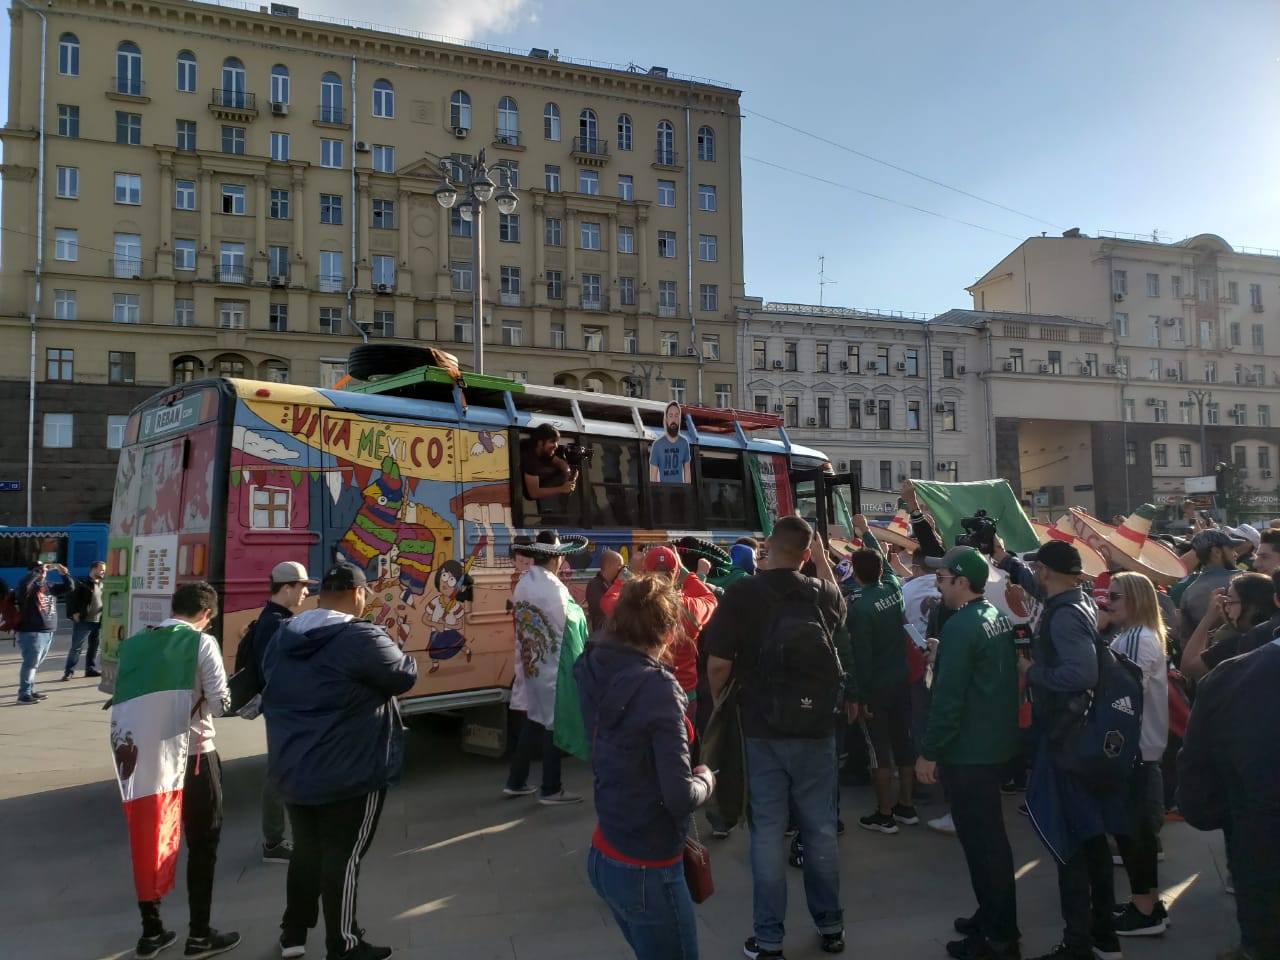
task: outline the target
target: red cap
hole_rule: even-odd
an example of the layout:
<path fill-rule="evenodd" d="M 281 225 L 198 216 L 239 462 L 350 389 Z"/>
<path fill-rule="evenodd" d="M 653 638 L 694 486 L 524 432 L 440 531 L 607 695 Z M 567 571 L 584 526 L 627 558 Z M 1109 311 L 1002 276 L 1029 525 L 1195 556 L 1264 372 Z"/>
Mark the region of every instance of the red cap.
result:
<path fill-rule="evenodd" d="M 645 571 L 649 573 L 661 571 L 670 572 L 679 569 L 680 563 L 676 553 L 670 546 L 658 546 L 646 550 L 643 555 L 643 566 Z"/>

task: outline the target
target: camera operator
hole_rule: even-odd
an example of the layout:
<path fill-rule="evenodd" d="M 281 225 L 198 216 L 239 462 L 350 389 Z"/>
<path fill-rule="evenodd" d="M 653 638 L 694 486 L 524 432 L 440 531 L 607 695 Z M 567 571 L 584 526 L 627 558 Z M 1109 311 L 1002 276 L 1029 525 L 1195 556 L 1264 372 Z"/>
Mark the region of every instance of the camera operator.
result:
<path fill-rule="evenodd" d="M 525 498 L 536 501 L 571 493 L 576 489 L 578 470 L 565 460 L 559 449 L 560 433 L 554 425 L 545 423 L 536 427 L 529 438 L 521 443 L 520 457 Z"/>

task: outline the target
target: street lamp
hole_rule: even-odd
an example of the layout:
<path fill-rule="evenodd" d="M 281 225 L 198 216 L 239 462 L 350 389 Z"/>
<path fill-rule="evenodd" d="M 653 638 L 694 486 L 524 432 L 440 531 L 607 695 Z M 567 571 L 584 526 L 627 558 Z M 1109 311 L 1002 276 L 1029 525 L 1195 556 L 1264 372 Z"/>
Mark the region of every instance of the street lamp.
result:
<path fill-rule="evenodd" d="M 662 363 L 632 362 L 630 380 L 634 383 L 643 380 L 643 397 L 647 399 L 651 398 L 650 389 L 651 379 L 659 383 L 666 382 Z"/>
<path fill-rule="evenodd" d="M 443 208 L 448 209 L 457 204 L 461 219 L 472 223 L 473 243 L 473 368 L 475 373 L 482 374 L 484 360 L 483 337 L 483 220 L 484 205 L 494 199 L 501 214 L 510 215 L 517 209 L 518 199 L 511 187 L 511 173 L 505 166 L 498 165 L 495 169 L 500 171 L 501 188 L 490 178 L 483 148 L 475 161 L 440 159 L 443 181 L 433 194 Z M 456 171 L 458 184 L 452 182 Z"/>
<path fill-rule="evenodd" d="M 1212 391 L 1196 389 L 1188 391 L 1187 399 L 1181 402 L 1181 406 L 1188 408 L 1195 406 L 1198 411 L 1200 430 L 1201 462 L 1201 476 L 1209 475 L 1207 467 L 1208 454 L 1206 436 L 1206 425 L 1204 413 L 1205 404 L 1212 401 Z"/>

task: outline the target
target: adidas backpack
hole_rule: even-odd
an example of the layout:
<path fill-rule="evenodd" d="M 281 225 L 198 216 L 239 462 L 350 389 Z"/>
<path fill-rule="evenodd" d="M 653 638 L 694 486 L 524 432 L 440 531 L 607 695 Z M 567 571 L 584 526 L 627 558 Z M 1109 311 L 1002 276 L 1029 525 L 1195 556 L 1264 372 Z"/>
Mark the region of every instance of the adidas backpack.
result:
<path fill-rule="evenodd" d="M 1095 687 L 1068 702 L 1067 712 L 1072 718 L 1055 729 L 1057 747 L 1054 758 L 1060 768 L 1099 788 L 1116 787 L 1126 781 L 1139 755 L 1143 705 L 1142 671 L 1136 663 L 1100 641 L 1096 643 L 1098 665 L 1098 681 Z"/>
<path fill-rule="evenodd" d="M 771 621 L 761 639 L 754 678 L 755 692 L 759 695 L 765 721 L 773 731 L 785 737 L 812 738 L 824 737 L 834 732 L 843 686 L 843 671 L 833 643 L 832 634 L 822 617 L 820 582 L 807 577 L 807 584 L 793 588 L 786 594 L 775 594 Z"/>

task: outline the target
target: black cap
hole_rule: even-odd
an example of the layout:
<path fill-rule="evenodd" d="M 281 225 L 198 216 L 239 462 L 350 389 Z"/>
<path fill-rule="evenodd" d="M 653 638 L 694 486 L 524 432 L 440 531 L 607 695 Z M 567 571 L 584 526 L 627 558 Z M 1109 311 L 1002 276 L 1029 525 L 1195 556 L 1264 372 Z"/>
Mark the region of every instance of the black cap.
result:
<path fill-rule="evenodd" d="M 1081 555 L 1077 549 L 1069 543 L 1059 540 L 1049 540 L 1042 545 L 1031 558 L 1054 572 L 1066 575 L 1078 575 L 1083 572 Z"/>
<path fill-rule="evenodd" d="M 339 562 L 327 570 L 321 581 L 321 592 L 343 592 L 353 590 L 359 587 L 367 586 L 367 578 L 363 572 L 353 565 Z"/>

